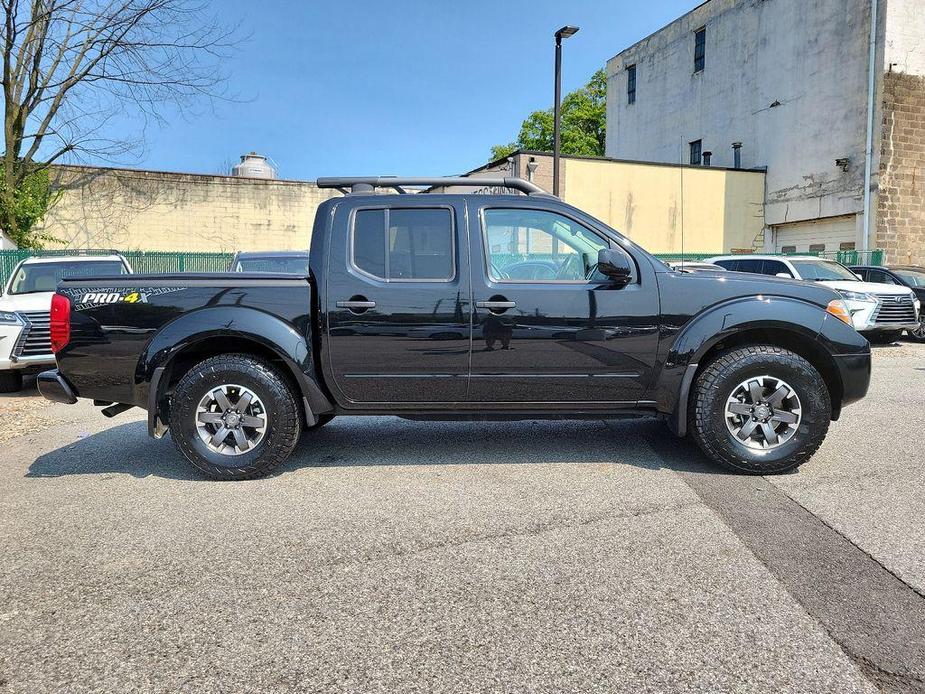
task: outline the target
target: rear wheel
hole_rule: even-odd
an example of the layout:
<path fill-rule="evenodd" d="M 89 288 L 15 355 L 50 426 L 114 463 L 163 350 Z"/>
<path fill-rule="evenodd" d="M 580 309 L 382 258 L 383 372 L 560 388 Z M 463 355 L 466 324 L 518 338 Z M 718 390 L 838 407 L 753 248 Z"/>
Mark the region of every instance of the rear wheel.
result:
<path fill-rule="evenodd" d="M 0 393 L 6 393 L 19 392 L 22 388 L 23 381 L 21 372 L 13 370 L 8 370 L 6 371 L 0 371 Z"/>
<path fill-rule="evenodd" d="M 170 431 L 178 448 L 195 467 L 213 479 L 236 480 L 260 477 L 267 474 L 289 457 L 299 438 L 301 423 L 297 402 L 286 380 L 267 361 L 245 354 L 226 354 L 207 359 L 193 367 L 179 382 L 171 406 Z"/>
<path fill-rule="evenodd" d="M 831 417 L 830 396 L 823 378 L 809 362 L 793 352 L 771 345 L 756 345 L 732 349 L 721 354 L 704 368 L 697 379 L 692 396 L 690 429 L 699 446 L 714 461 L 736 471 L 751 474 L 773 474 L 793 469 L 809 459 L 821 444 L 827 432 Z"/>

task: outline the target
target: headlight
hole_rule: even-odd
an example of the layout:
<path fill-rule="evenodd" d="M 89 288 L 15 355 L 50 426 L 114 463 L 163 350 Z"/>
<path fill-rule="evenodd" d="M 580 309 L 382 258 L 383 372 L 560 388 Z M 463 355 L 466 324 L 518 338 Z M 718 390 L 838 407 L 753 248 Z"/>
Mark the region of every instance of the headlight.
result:
<path fill-rule="evenodd" d="M 826 310 L 827 312 L 848 325 L 853 327 L 853 322 L 851 314 L 843 300 L 832 300 L 827 306 Z"/>
<path fill-rule="evenodd" d="M 858 292 L 843 290 L 839 290 L 843 297 L 848 300 L 853 301 L 876 303 L 877 299 L 870 294 L 862 292 Z"/>
<path fill-rule="evenodd" d="M 22 321 L 16 313 L 5 311 L 0 311 L 0 324 L 15 325 L 21 325 L 24 323 Z"/>

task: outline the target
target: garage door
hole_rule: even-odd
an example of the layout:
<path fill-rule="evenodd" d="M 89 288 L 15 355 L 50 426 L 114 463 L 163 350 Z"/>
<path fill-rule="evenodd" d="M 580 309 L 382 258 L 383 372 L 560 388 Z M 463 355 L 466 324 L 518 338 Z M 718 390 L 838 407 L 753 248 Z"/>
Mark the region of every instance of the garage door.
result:
<path fill-rule="evenodd" d="M 775 251 L 787 253 L 817 251 L 830 252 L 853 249 L 857 234 L 857 216 L 851 216 L 828 218 L 778 226 L 774 227 Z"/>

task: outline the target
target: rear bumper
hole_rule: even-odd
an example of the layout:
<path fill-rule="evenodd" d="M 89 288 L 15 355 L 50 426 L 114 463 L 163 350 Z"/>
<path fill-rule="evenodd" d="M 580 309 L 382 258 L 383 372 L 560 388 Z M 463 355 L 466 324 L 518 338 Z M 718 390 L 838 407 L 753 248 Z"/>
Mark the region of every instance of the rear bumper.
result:
<path fill-rule="evenodd" d="M 77 401 L 77 396 L 73 388 L 67 380 L 56 370 L 44 371 L 37 376 L 37 383 L 38 389 L 42 396 L 50 401 L 68 404 L 75 404 Z"/>

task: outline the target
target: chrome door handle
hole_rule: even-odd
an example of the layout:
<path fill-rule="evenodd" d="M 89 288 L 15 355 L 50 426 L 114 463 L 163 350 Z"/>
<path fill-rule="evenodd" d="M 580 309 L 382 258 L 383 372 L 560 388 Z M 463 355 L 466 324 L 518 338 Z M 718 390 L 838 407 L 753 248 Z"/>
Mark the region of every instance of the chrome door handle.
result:
<path fill-rule="evenodd" d="M 365 310 L 375 308 L 376 304 L 376 301 L 358 300 L 348 300 L 346 301 L 337 301 L 335 305 L 339 308 L 344 308 L 352 310 Z"/>
<path fill-rule="evenodd" d="M 493 314 L 497 315 L 503 313 L 509 309 L 516 307 L 516 302 L 505 300 L 488 300 L 475 302 L 477 307 L 486 309 Z"/>

